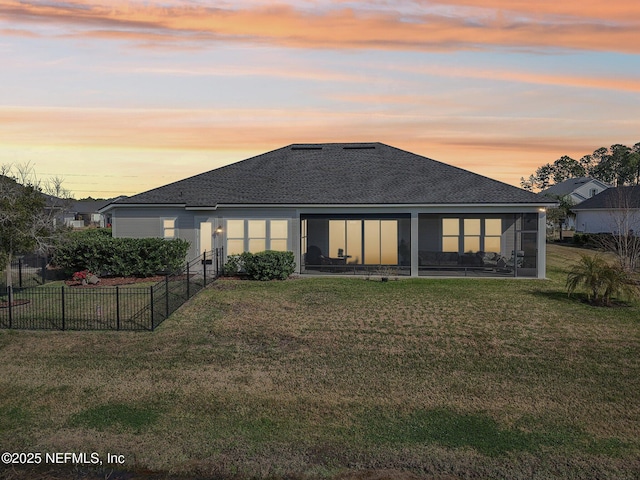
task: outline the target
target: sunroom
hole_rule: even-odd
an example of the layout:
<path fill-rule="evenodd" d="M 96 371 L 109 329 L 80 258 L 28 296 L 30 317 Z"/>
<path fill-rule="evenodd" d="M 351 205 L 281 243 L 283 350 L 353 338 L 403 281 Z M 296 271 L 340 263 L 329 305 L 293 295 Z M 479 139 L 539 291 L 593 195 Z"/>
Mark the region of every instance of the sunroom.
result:
<path fill-rule="evenodd" d="M 412 231 L 411 213 L 397 214 L 315 214 L 301 215 L 300 222 L 301 229 L 300 272 L 306 274 L 378 274 L 398 276 L 475 276 L 504 277 L 538 277 L 539 213 L 475 214 L 417 213 L 417 228 Z M 417 247 L 412 249 L 412 238 Z"/>

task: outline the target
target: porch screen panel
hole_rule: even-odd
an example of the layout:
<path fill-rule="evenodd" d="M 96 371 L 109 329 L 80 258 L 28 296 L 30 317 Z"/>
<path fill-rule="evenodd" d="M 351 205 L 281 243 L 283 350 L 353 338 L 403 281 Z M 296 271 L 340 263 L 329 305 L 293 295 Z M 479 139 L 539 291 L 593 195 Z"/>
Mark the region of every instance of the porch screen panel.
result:
<path fill-rule="evenodd" d="M 344 220 L 329 220 L 329 257 L 338 257 L 342 253 L 343 256 L 346 249 L 346 224 Z"/>
<path fill-rule="evenodd" d="M 464 219 L 464 252 L 470 252 L 474 253 L 480 250 L 480 241 L 481 219 Z"/>
<path fill-rule="evenodd" d="M 501 253 L 502 228 L 502 219 L 498 218 L 493 219 L 485 219 L 484 251 L 494 253 Z"/>
<path fill-rule="evenodd" d="M 460 222 L 458 218 L 442 218 L 442 252 L 459 252 L 459 244 Z"/>
<path fill-rule="evenodd" d="M 377 265 L 381 263 L 381 254 L 380 231 L 380 220 L 365 220 L 364 224 L 365 238 L 365 245 L 364 264 Z"/>
<path fill-rule="evenodd" d="M 382 220 L 380 223 L 381 239 L 380 243 L 381 257 L 381 263 L 387 265 L 394 265 L 398 264 L 398 222 L 395 220 Z"/>
<path fill-rule="evenodd" d="M 347 263 L 353 263 L 358 264 L 362 263 L 363 256 L 362 255 L 362 220 L 347 220 L 347 244 L 346 253 L 350 258 L 347 259 Z"/>

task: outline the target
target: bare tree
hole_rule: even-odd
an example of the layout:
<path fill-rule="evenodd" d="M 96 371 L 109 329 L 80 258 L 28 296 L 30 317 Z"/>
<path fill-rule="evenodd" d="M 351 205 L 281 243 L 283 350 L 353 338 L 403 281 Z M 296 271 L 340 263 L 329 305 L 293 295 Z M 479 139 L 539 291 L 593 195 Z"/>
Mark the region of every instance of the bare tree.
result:
<path fill-rule="evenodd" d="M 39 181 L 30 163 L 16 166 L 8 165 L 0 166 L 0 265 L 5 265 L 6 284 L 8 288 L 9 302 L 13 302 L 11 262 L 16 255 L 38 252 L 47 253 L 62 230 L 56 227 L 56 219 L 67 204 L 70 195 L 62 186 L 62 181 L 59 177 L 46 182 Z"/>

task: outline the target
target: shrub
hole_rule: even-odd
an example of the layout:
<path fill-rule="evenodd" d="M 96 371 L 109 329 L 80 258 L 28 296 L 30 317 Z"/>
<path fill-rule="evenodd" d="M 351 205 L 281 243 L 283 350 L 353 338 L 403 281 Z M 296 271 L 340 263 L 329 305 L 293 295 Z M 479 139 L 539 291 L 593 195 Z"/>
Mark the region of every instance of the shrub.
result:
<path fill-rule="evenodd" d="M 254 254 L 248 254 L 244 259 L 244 267 L 250 278 L 263 281 L 276 279 L 285 280 L 294 272 L 295 268 L 294 256 L 292 252 L 284 252 L 268 250 Z"/>
<path fill-rule="evenodd" d="M 599 255 L 592 256 L 588 255 L 582 255 L 580 261 L 572 267 L 568 274 L 566 283 L 568 295 L 571 295 L 579 285 L 583 285 L 587 290 L 587 297 L 590 303 L 596 305 L 610 305 L 612 297 L 621 293 L 630 297 L 637 296 L 639 292 L 639 288 L 625 272 L 618 268 L 611 266 Z"/>
<path fill-rule="evenodd" d="M 113 238 L 99 230 L 88 230 L 71 234 L 69 238 L 57 245 L 53 260 L 56 265 L 63 268 L 68 275 L 77 271 L 86 270 L 97 272 L 101 275 L 126 276 L 150 276 L 160 273 L 177 271 L 182 268 L 190 244 L 182 239 L 168 240 L 156 238 Z"/>
<path fill-rule="evenodd" d="M 222 270 L 222 274 L 225 276 L 233 276 L 239 273 L 244 270 L 244 263 L 240 254 L 236 254 L 228 256 Z"/>
<path fill-rule="evenodd" d="M 223 270 L 225 275 L 234 275 L 240 272 L 244 271 L 251 279 L 264 281 L 277 279 L 284 280 L 290 276 L 295 270 L 295 264 L 293 252 L 269 251 L 254 253 L 245 252 L 239 255 L 235 255 L 229 256 Z"/>

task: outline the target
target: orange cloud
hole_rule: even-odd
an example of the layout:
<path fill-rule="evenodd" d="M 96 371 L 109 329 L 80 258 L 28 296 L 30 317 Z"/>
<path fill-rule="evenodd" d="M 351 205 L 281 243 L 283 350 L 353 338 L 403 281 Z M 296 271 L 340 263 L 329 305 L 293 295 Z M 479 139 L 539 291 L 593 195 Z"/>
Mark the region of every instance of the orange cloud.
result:
<path fill-rule="evenodd" d="M 262 43 L 298 48 L 415 50 L 471 49 L 501 47 L 528 48 L 561 48 L 640 53 L 639 6 L 629 1 L 607 3 L 614 13 L 609 15 L 601 8 L 602 2 L 586 2 L 586 13 L 582 13 L 583 3 L 550 1 L 536 2 L 500 2 L 493 0 L 487 3 L 473 0 L 441 0 L 439 4 L 466 7 L 481 7 L 489 12 L 470 17 L 439 14 L 434 12 L 403 15 L 397 12 L 343 9 L 311 12 L 287 5 L 240 7 L 234 9 L 184 5 L 161 6 L 144 4 L 122 4 L 79 2 L 56 5 L 9 0 L 0 1 L 0 18 L 25 26 L 29 24 L 59 25 L 64 28 L 73 27 L 75 34 L 94 37 L 152 42 L 192 43 L 226 41 Z M 620 3 L 628 7 L 625 15 Z"/>
<path fill-rule="evenodd" d="M 613 143 L 634 144 L 638 138 L 620 138 L 620 132 L 640 131 L 640 121 L 634 118 L 623 118 L 594 126 L 587 119 L 580 135 L 562 133 L 565 119 L 546 118 L 471 116 L 462 118 L 454 116 L 392 113 L 383 105 L 373 111 L 350 113 L 320 109 L 155 109 L 0 107 L 0 157 L 16 162 L 34 160 L 42 171 L 95 172 L 98 165 L 109 165 L 107 173 L 126 172 L 130 175 L 154 171 L 172 173 L 172 180 L 220 166 L 223 158 L 230 162 L 293 143 L 380 141 L 516 185 L 539 166 L 567 154 L 577 159 L 599 147 Z M 171 180 L 145 176 L 124 186 L 125 180 L 108 180 L 109 191 L 129 192 L 151 188 Z M 80 191 L 75 176 L 69 186 Z"/>
<path fill-rule="evenodd" d="M 433 65 L 428 67 L 410 67 L 394 66 L 393 70 L 424 74 L 429 76 L 456 77 L 519 82 L 526 83 L 603 89 L 618 91 L 640 92 L 640 78 L 609 77 L 603 76 L 599 77 L 587 76 L 546 74 L 520 71 L 511 71 L 492 69 L 483 70 L 479 69 L 458 67 L 454 68 Z M 382 64 L 379 68 L 385 68 Z"/>
<path fill-rule="evenodd" d="M 640 3 L 635 0 L 618 0 L 614 1 L 592 0 L 570 1 L 546 0 L 455 0 L 416 0 L 415 4 L 428 5 L 440 4 L 455 7 L 472 7 L 485 10 L 493 10 L 499 12 L 508 12 L 536 18 L 555 16 L 561 16 L 574 21 L 590 19 L 605 22 L 640 22 Z"/>

